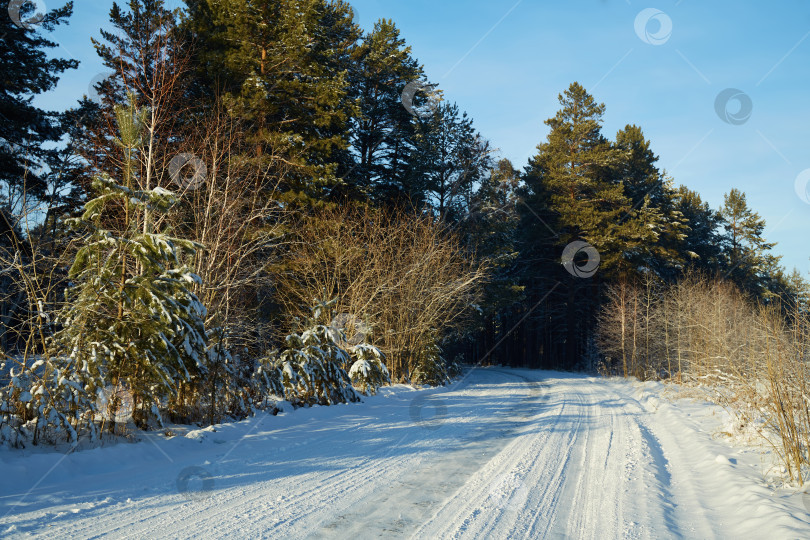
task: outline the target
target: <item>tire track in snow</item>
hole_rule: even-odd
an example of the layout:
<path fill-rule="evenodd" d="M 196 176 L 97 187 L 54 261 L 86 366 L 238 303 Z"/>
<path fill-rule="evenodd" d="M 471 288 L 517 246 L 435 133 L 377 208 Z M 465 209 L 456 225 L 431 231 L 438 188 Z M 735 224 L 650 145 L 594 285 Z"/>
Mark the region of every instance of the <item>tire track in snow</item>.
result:
<path fill-rule="evenodd" d="M 722 527 L 722 520 L 715 515 L 710 499 L 707 498 L 699 475 L 694 475 L 687 478 L 669 477 L 669 488 L 665 500 L 660 500 L 660 505 L 665 508 L 667 504 L 673 506 L 674 521 L 681 523 L 679 527 L 684 537 L 716 538 L 720 537 L 733 536 L 728 529 Z M 640 432 L 646 433 L 650 438 L 645 440 L 651 444 L 653 459 L 657 456 L 665 461 L 668 470 L 691 471 L 701 458 L 689 453 L 676 438 L 673 433 L 661 429 L 649 421 L 649 410 L 633 396 L 620 391 L 613 390 L 614 394 L 624 400 L 629 411 L 636 411 L 632 416 Z M 682 431 L 689 434 L 692 430 L 687 428 Z M 655 473 L 655 466 L 650 466 Z"/>
<path fill-rule="evenodd" d="M 439 538 L 488 537 L 497 529 L 497 537 L 537 537 L 540 533 L 534 530 L 544 514 L 541 501 L 546 501 L 546 510 L 559 502 L 559 491 L 575 440 L 574 433 L 569 429 L 559 430 L 565 415 L 573 406 L 571 401 L 581 401 L 581 397 L 575 393 L 569 396 L 561 395 L 561 403 L 553 403 L 552 396 L 558 395 L 553 386 L 547 387 L 547 394 L 543 401 L 543 412 L 535 415 L 530 426 L 498 454 L 450 499 L 414 534 L 414 538 L 430 537 Z M 517 483 L 525 488 L 518 495 L 509 497 L 504 504 L 487 505 L 492 487 L 492 479 L 505 474 L 514 477 Z M 565 438 L 568 442 L 563 452 L 548 443 L 556 437 Z M 509 372 L 532 385 L 538 383 L 518 374 Z M 543 477 L 542 481 L 531 477 L 539 472 Z M 538 467 L 539 462 L 555 465 Z M 535 488 L 543 489 L 538 495 Z"/>
<path fill-rule="evenodd" d="M 272 481 L 252 484 L 250 489 L 244 490 L 241 486 L 220 488 L 226 474 L 215 475 L 220 485 L 207 501 L 188 501 L 173 490 L 173 473 L 168 482 L 163 478 L 162 483 L 171 483 L 168 492 L 136 501 L 133 508 L 124 507 L 116 510 L 115 525 L 105 531 L 104 535 L 126 530 L 137 536 L 148 537 L 155 534 L 179 533 L 187 529 L 190 521 L 198 526 L 211 524 L 211 531 L 220 530 L 221 517 L 227 515 L 237 506 L 254 506 L 257 501 L 267 500 L 268 491 L 273 493 L 270 506 L 275 506 L 277 496 L 284 494 L 267 487 Z M 371 462 L 373 458 L 367 458 L 360 466 L 345 470 L 340 469 L 324 477 L 321 471 L 312 471 L 300 474 L 306 478 L 298 478 L 299 485 L 310 486 L 284 502 L 306 507 L 308 501 L 317 501 L 326 496 L 341 493 L 328 487 L 336 480 L 352 482 L 361 475 L 362 465 Z M 99 521 L 86 519 L 81 527 L 74 522 L 62 528 L 52 529 L 59 534 L 69 534 L 79 537 L 93 537 L 93 531 L 99 528 Z M 150 507 L 154 499 L 162 499 L 165 509 L 150 515 L 149 525 L 143 523 L 143 510 Z M 286 444 L 281 453 L 287 453 L 309 445 Z M 386 473 L 384 469 L 367 480 L 375 480 Z M 326 435 L 313 440 L 313 444 L 330 436 Z M 309 513 L 298 511 L 297 520 Z M 386 444 L 380 443 L 376 448 L 384 448 Z M 371 425 L 375 421 L 369 421 L 365 425 Z M 275 454 L 275 447 L 270 447 L 271 451 Z"/>
<path fill-rule="evenodd" d="M 253 516 L 249 529 L 259 535 L 262 530 L 279 537 L 310 522 L 315 523 L 367 496 L 369 485 L 384 486 L 396 481 L 418 466 L 424 457 L 417 453 L 412 456 L 390 456 L 393 448 L 388 440 L 382 440 L 375 444 L 366 441 L 361 429 L 355 429 L 355 438 L 364 441 L 361 450 L 369 455 L 359 462 L 355 461 L 358 441 L 344 438 L 332 442 L 332 453 L 347 456 L 324 476 L 323 470 L 312 470 L 262 482 L 222 487 L 223 478 L 218 482 L 217 489 L 206 501 L 188 501 L 171 491 L 167 502 L 165 493 L 137 501 L 132 505 L 117 509 L 113 523 L 105 524 L 93 519 L 74 521 L 69 527 L 59 528 L 55 532 L 85 537 L 98 530 L 144 538 L 156 535 L 186 535 L 195 530 L 218 536 L 235 534 L 229 517 L 242 514 Z M 399 446 L 417 446 L 427 438 L 449 436 L 446 425 L 430 433 L 414 425 L 399 442 Z M 476 386 L 493 384 L 492 376 L 482 376 L 469 378 L 464 384 L 450 388 L 450 393 L 464 395 L 477 394 Z M 466 425 L 454 435 L 460 439 L 476 437 Z M 256 444 L 252 443 L 230 457 L 237 461 Z M 225 462 L 220 474 L 227 479 L 228 467 Z M 376 419 L 365 424 L 369 426 L 391 419 Z M 295 450 L 295 445 L 286 445 L 285 454 Z M 164 507 L 156 512 L 154 507 L 159 499 Z M 285 497 L 283 501 L 275 501 L 279 493 Z M 509 375 L 501 374 L 500 378 L 510 379 Z M 150 514 L 148 521 L 143 519 L 144 514 Z M 467 397 L 468 402 L 476 401 Z"/>
<path fill-rule="evenodd" d="M 625 411 L 625 417 L 631 421 L 631 428 L 637 433 L 641 445 L 643 472 L 647 478 L 646 487 L 647 499 L 653 503 L 649 509 L 658 515 L 649 521 L 667 523 L 669 533 L 673 536 L 685 537 L 716 538 L 723 535 L 717 529 L 717 520 L 711 514 L 711 505 L 706 499 L 699 485 L 701 478 L 692 476 L 681 478 L 673 477 L 672 470 L 685 471 L 691 470 L 695 457 L 687 455 L 672 435 L 655 430 L 653 425 L 649 420 L 650 411 L 631 395 L 616 390 L 610 382 L 604 390 L 622 401 Z M 666 440 L 661 439 L 661 435 L 668 435 Z"/>
<path fill-rule="evenodd" d="M 553 433 L 561 431 L 567 434 L 557 445 L 547 445 L 538 457 L 547 457 L 549 462 L 537 461 L 543 464 L 535 464 L 534 471 L 538 479 L 531 478 L 532 483 L 540 483 L 546 486 L 541 497 L 536 501 L 537 507 L 531 515 L 530 525 L 526 534 L 525 538 L 547 538 L 556 531 L 552 529 L 556 518 L 564 485 L 567 479 L 568 468 L 584 419 L 580 410 L 585 402 L 580 393 L 574 393 L 578 407 L 569 406 L 573 409 L 573 416 L 576 420 L 576 424 L 571 426 L 569 421 L 559 421 L 555 424 Z M 553 467 L 554 471 L 552 476 L 546 480 L 544 477 L 547 469 L 546 463 L 554 463 Z M 562 457 L 558 457 L 560 445 L 565 448 Z M 559 419 L 565 418 L 560 414 Z M 568 405 L 567 399 L 564 403 Z"/>
<path fill-rule="evenodd" d="M 370 522 L 379 525 L 386 536 L 408 536 L 414 528 L 419 526 L 431 510 L 452 496 L 463 483 L 504 446 L 508 444 L 521 421 L 525 420 L 527 414 L 522 414 L 515 420 L 515 411 L 538 397 L 536 389 L 531 387 L 527 397 L 497 416 L 496 421 L 490 418 L 482 418 L 489 426 L 482 424 L 467 433 L 461 431 L 457 441 L 447 453 L 425 455 L 425 465 L 410 474 L 407 479 L 375 494 L 374 500 L 366 502 L 359 511 L 346 515 L 341 515 L 327 523 L 317 536 L 355 537 L 368 535 L 366 524 Z M 511 373 L 488 369 L 483 373 L 496 373 L 500 375 L 527 381 L 525 377 Z M 491 427 L 500 422 L 506 422 L 506 426 Z M 533 380 L 529 383 L 539 386 Z"/>
<path fill-rule="evenodd" d="M 535 419 L 538 428 L 515 440 L 481 470 L 480 478 L 472 478 L 414 537 L 469 538 L 487 537 L 502 538 L 616 538 L 711 537 L 715 536 L 704 512 L 697 510 L 691 515 L 684 515 L 677 507 L 672 494 L 675 483 L 669 469 L 664 447 L 640 419 L 647 413 L 637 402 L 613 391 L 604 380 L 572 377 L 549 382 L 549 393 L 546 403 L 553 420 L 546 413 Z M 529 488 L 529 496 L 520 500 L 520 507 L 509 512 L 487 505 L 486 482 L 507 469 Z M 691 523 L 689 530 L 681 528 L 682 523 Z"/>
<path fill-rule="evenodd" d="M 659 441 L 642 422 L 637 422 L 636 426 L 640 433 L 648 458 L 649 469 L 653 474 L 663 515 L 663 521 L 674 536 L 682 536 L 684 532 L 680 530 L 675 510 L 675 506 L 673 502 L 672 485 L 672 476 L 669 469 L 670 464 Z"/>
<path fill-rule="evenodd" d="M 161 477 L 160 484 L 169 483 L 168 495 L 174 501 L 163 510 L 151 515 L 151 519 L 157 519 L 159 524 L 169 523 L 169 530 L 182 531 L 187 525 L 177 525 L 178 513 L 182 514 L 183 522 L 205 511 L 206 505 L 201 502 L 191 502 L 175 492 L 173 480 L 180 465 L 174 465 L 167 481 L 166 477 Z M 168 492 L 162 491 L 158 495 L 136 500 L 132 507 L 124 506 L 125 502 L 114 504 L 116 517 L 114 526 L 103 534 L 131 529 L 141 532 L 143 507 L 151 507 L 151 501 L 158 497 L 165 501 Z M 75 521 L 64 526 L 51 527 L 51 532 L 78 537 L 94 538 L 94 532 L 99 526 L 99 522 L 93 519 L 85 519 L 82 527 Z M 219 516 L 226 513 L 229 506 L 225 503 L 254 491 L 237 493 L 230 489 L 216 491 L 212 496 L 217 499 L 216 508 L 226 508 L 216 512 L 208 512 L 205 521 L 216 521 Z M 273 447 L 273 455 L 293 452 L 304 446 L 312 446 L 322 440 L 328 439 L 331 435 L 323 435 L 312 440 L 311 444 L 303 443 L 295 443 L 287 444 L 282 447 Z M 164 525 L 154 525 L 142 531 L 145 537 L 148 533 L 166 533 Z M 354 427 L 350 431 L 357 431 L 363 427 L 373 425 L 378 419 L 373 419 Z M 260 499 L 263 495 L 261 493 L 245 501 L 241 500 L 240 504 Z M 99 512 L 110 509 L 111 504 L 103 507 L 97 506 L 92 511 Z M 334 477 L 345 474 L 345 471 L 334 472 Z M 191 513 L 184 512 L 190 508 L 194 508 Z M 312 491 L 317 492 L 319 486 L 315 486 Z M 220 483 L 223 479 L 215 475 Z M 190 462 L 185 465 L 198 465 Z M 171 518 L 163 521 L 164 516 Z M 317 482 L 324 481 L 320 477 Z"/>
<path fill-rule="evenodd" d="M 111 536 L 132 538 L 199 537 L 301 538 L 305 537 L 528 538 L 722 538 L 766 537 L 803 537 L 809 523 L 784 511 L 777 500 L 760 494 L 731 468 L 737 464 L 715 461 L 720 450 L 682 410 L 650 408 L 650 400 L 636 394 L 641 383 L 616 382 L 568 374 L 511 370 L 477 369 L 462 386 L 423 393 L 446 401 L 450 415 L 437 430 L 424 430 L 410 419 L 407 404 L 415 394 L 400 393 L 389 402 L 373 405 L 359 423 L 351 408 L 330 410 L 330 415 L 309 415 L 316 420 L 274 431 L 271 424 L 244 441 L 215 471 L 218 483 L 208 500 L 189 502 L 177 494 L 172 483 L 180 467 L 220 459 L 226 449 L 205 445 L 169 464 L 148 468 L 126 488 L 111 472 L 82 486 L 52 483 L 35 504 L 12 515 L 1 530 L 8 535 L 58 538 Z M 298 442 L 312 432 L 310 445 Z M 134 502 L 119 502 L 131 494 Z"/>
<path fill-rule="evenodd" d="M 615 429 L 615 415 L 607 413 L 594 397 L 592 393 L 588 393 L 587 409 L 595 412 L 589 415 L 589 421 L 585 422 L 586 426 L 584 441 L 580 449 L 578 462 L 580 473 L 573 493 L 565 525 L 565 533 L 584 539 L 593 538 L 594 524 L 599 523 L 600 527 L 609 530 L 616 530 L 615 519 L 617 514 L 615 508 L 604 508 L 607 501 L 617 501 L 618 497 L 611 497 L 603 479 L 609 476 L 612 465 L 611 454 Z M 605 430 L 593 430 L 590 425 L 601 420 L 606 414 L 609 418 L 609 428 Z M 618 481 L 619 477 L 615 477 L 613 482 Z"/>

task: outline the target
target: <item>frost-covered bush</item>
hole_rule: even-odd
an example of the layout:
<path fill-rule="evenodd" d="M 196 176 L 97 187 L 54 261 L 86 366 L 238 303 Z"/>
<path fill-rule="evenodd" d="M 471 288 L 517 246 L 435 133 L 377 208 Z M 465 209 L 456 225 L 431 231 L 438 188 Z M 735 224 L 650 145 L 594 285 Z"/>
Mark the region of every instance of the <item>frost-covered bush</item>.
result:
<path fill-rule="evenodd" d="M 7 444 L 17 447 L 24 447 L 27 440 L 33 439 L 34 431 L 29 422 L 36 417 L 37 404 L 31 391 L 32 379 L 30 370 L 24 369 L 20 366 L 10 366 L 8 361 L 0 363 L 0 374 L 8 374 L 8 383 L 0 391 L 0 443 Z"/>
<path fill-rule="evenodd" d="M 274 390 L 285 399 L 296 405 L 330 404 L 352 402 L 360 400 L 345 369 L 350 359 L 348 353 L 338 345 L 341 339 L 339 330 L 323 325 L 316 325 L 300 334 L 294 332 L 286 337 L 284 351 L 274 351 L 258 370 L 258 374 L 267 389 Z"/>
<path fill-rule="evenodd" d="M 349 370 L 349 376 L 354 386 L 362 392 L 368 395 L 374 395 L 379 387 L 388 384 L 391 382 L 389 373 L 385 365 L 385 355 L 376 347 L 365 343 L 361 343 L 354 346 L 349 349 L 353 360 L 352 366 Z"/>
<path fill-rule="evenodd" d="M 39 359 L 27 366 L 19 362 L 8 368 L 9 384 L 0 390 L 0 444 L 9 444 L 16 447 L 24 447 L 28 442 L 36 444 L 43 440 L 47 442 L 76 442 L 80 434 L 87 435 L 90 440 L 95 440 L 98 432 L 94 419 L 95 413 L 95 404 L 91 394 L 92 382 L 77 379 L 74 372 L 65 369 L 63 358 Z M 0 365 L 0 372 L 6 372 L 7 362 Z"/>
<path fill-rule="evenodd" d="M 229 345 L 225 329 L 220 328 L 208 331 L 210 343 L 206 352 L 205 373 L 198 380 L 198 389 L 200 396 L 196 400 L 197 412 L 193 420 L 198 421 L 203 419 L 210 424 L 221 422 L 224 417 L 243 418 L 254 412 L 253 394 L 250 388 L 250 378 L 251 366 L 242 360 L 239 354 L 234 354 Z"/>

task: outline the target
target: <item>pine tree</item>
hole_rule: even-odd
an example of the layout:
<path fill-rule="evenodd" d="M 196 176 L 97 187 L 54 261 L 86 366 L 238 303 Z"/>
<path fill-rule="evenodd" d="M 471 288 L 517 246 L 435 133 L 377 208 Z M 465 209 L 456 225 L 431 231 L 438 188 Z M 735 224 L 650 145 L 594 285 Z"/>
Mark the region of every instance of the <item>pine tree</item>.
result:
<path fill-rule="evenodd" d="M 632 276 L 640 269 L 651 270 L 661 277 L 671 279 L 682 269 L 685 261 L 681 257 L 678 248 L 686 236 L 686 225 L 681 214 L 675 205 L 675 194 L 670 181 L 655 165 L 659 158 L 651 151 L 650 144 L 638 126 L 628 125 L 617 133 L 614 145 L 616 156 L 613 169 L 616 181 L 620 182 L 631 205 L 620 221 L 628 224 L 624 239 L 630 241 L 626 247 L 624 256 L 626 269 Z M 633 225 L 634 238 L 628 238 L 627 234 Z"/>
<path fill-rule="evenodd" d="M 359 112 L 351 120 L 351 144 L 355 159 L 353 170 L 348 173 L 357 187 L 379 201 L 394 201 L 402 197 L 412 152 L 414 123 L 411 114 L 403 105 L 401 95 L 406 85 L 423 77 L 422 67 L 411 56 L 411 48 L 406 45 L 393 21 L 384 19 L 375 23 L 374 29 L 364 38 L 353 54 L 353 68 L 350 72 L 350 93 L 358 102 Z"/>
<path fill-rule="evenodd" d="M 763 236 L 765 221 L 754 211 L 747 206 L 746 194 L 735 188 L 725 195 L 720 214 L 725 222 L 724 251 L 725 273 L 742 289 L 760 297 L 764 292 L 769 273 L 778 263 L 779 258 L 767 253 L 777 244 L 767 242 Z"/>
<path fill-rule="evenodd" d="M 56 48 L 58 44 L 43 37 L 39 30 L 53 31 L 59 24 L 66 24 L 73 11 L 73 2 L 68 2 L 62 7 L 46 12 L 37 25 L 16 25 L 9 15 L 10 2 L 4 0 L 0 5 L 0 55 L 3 59 L 3 76 L 0 82 L 0 178 L 0 206 L 18 205 L 25 198 L 47 198 L 48 188 L 46 177 L 48 161 L 55 160 L 57 152 L 51 143 L 58 141 L 64 132 L 59 113 L 42 110 L 33 104 L 34 96 L 52 90 L 56 85 L 61 73 L 78 67 L 78 61 L 48 57 L 47 49 Z M 21 20 L 29 20 L 37 7 L 31 2 L 17 2 Z"/>
<path fill-rule="evenodd" d="M 694 268 L 708 275 L 714 274 L 720 271 L 722 251 L 719 229 L 723 218 L 705 202 L 701 198 L 698 193 L 690 190 L 684 186 L 680 186 L 675 195 L 675 202 L 677 210 L 688 227 L 685 239 L 679 244 L 680 258 L 686 261 L 687 268 Z"/>
<path fill-rule="evenodd" d="M 490 144 L 481 138 L 467 114 L 460 112 L 457 104 L 439 103 L 433 114 L 417 120 L 414 140 L 415 144 L 414 155 L 408 190 L 413 201 L 430 205 L 443 220 L 454 221 L 462 217 L 469 205 L 474 187 L 490 168 Z"/>
<path fill-rule="evenodd" d="M 515 283 L 511 272 L 518 253 L 517 235 L 520 218 L 518 210 L 518 197 L 519 174 L 508 159 L 501 159 L 482 181 L 478 189 L 471 198 L 469 210 L 457 228 L 466 237 L 470 252 L 488 261 L 493 273 L 489 284 L 500 291 L 485 295 L 497 305 L 502 306 L 515 301 L 520 289 Z"/>
<path fill-rule="evenodd" d="M 305 322 L 303 331 L 291 333 L 285 337 L 283 350 L 274 350 L 260 363 L 255 375 L 264 393 L 274 393 L 297 405 L 329 405 L 339 403 L 354 402 L 360 399 L 353 387 L 349 373 L 351 358 L 348 352 L 340 345 L 346 341 L 342 331 L 329 325 L 319 324 L 320 319 L 330 319 L 331 310 L 336 303 L 334 299 L 329 301 L 317 301 L 312 310 L 312 316 Z"/>
<path fill-rule="evenodd" d="M 518 236 L 520 221 L 518 188 L 521 176 L 508 159 L 502 159 L 489 171 L 472 197 L 467 215 L 457 224 L 456 228 L 465 240 L 470 253 L 484 262 L 489 268 L 488 280 L 483 285 L 483 301 L 476 305 L 476 325 L 454 340 L 447 350 L 452 354 L 456 353 L 468 358 L 487 361 L 495 361 L 491 358 L 482 358 L 500 339 L 501 333 L 510 330 L 505 325 L 523 297 L 523 289 L 518 280 L 516 264 L 519 255 Z M 500 358 L 502 362 L 508 363 L 508 359 Z"/>
<path fill-rule="evenodd" d="M 304 322 L 302 331 L 292 333 L 286 336 L 283 349 L 273 351 L 259 363 L 254 375 L 261 393 L 278 395 L 296 405 L 333 404 L 359 401 L 358 391 L 369 396 L 375 394 L 378 388 L 391 382 L 391 378 L 385 363 L 385 355 L 375 346 L 363 341 L 350 346 L 343 330 L 331 324 L 320 324 L 320 320 L 337 320 L 332 316 L 337 299 L 317 302 L 312 308 L 312 315 Z"/>
<path fill-rule="evenodd" d="M 353 346 L 349 349 L 353 362 L 348 372 L 350 378 L 354 387 L 366 395 L 374 395 L 380 387 L 391 383 L 390 375 L 385 364 L 385 356 L 378 348 L 366 343 L 360 343 Z"/>
<path fill-rule="evenodd" d="M 348 64 L 350 55 L 360 36 L 360 30 L 352 21 L 352 10 L 346 3 L 323 0 L 274 0 L 258 3 L 247 0 L 193 0 L 188 2 L 189 14 L 184 27 L 196 44 L 194 62 L 198 69 L 195 75 L 197 92 L 210 96 L 222 95 L 235 115 L 250 123 L 244 153 L 264 164 L 283 181 L 280 186 L 286 201 L 303 204 L 315 204 L 339 196 L 343 191 L 341 179 L 337 175 L 339 165 L 348 163 L 346 125 L 357 107 L 348 94 Z"/>
<path fill-rule="evenodd" d="M 129 94 L 135 94 L 138 107 L 148 111 L 144 126 L 152 151 L 148 164 L 138 176 L 139 187 L 147 190 L 159 185 L 155 169 L 167 170 L 169 161 L 176 153 L 176 145 L 181 136 L 180 121 L 189 117 L 188 105 L 179 100 L 184 91 L 187 51 L 177 29 L 179 10 L 167 10 L 164 0 L 129 0 L 124 8 L 114 1 L 109 13 L 109 21 L 114 31 L 100 29 L 100 38 L 90 38 L 108 75 L 93 86 L 99 98 L 91 101 L 86 95 L 69 115 L 77 122 L 72 131 L 72 146 L 87 164 L 81 180 L 86 190 L 91 192 L 90 185 L 95 177 L 104 172 L 113 176 L 124 175 L 117 153 L 111 150 L 117 137 L 116 126 L 116 106 L 126 104 Z M 168 178 L 163 180 L 164 188 L 169 185 Z"/>
<path fill-rule="evenodd" d="M 86 203 L 83 214 L 68 224 L 87 232 L 87 242 L 78 252 L 69 274 L 73 284 L 66 292 L 66 305 L 58 317 L 62 329 L 53 336 L 53 370 L 73 376 L 88 394 L 93 395 L 109 385 L 131 392 L 134 406 L 133 417 L 138 425 L 145 427 L 150 417 L 160 420 L 160 407 L 167 401 L 177 397 L 179 387 L 190 382 L 204 371 L 207 335 L 204 325 L 205 309 L 190 289 L 200 281 L 182 261 L 202 247 L 194 243 L 142 227 L 143 216 L 167 211 L 176 199 L 172 193 L 162 188 L 140 190 L 135 179 L 136 157 L 143 148 L 148 111 L 137 108 L 131 95 L 129 106 L 115 108 L 120 135 L 117 142 L 123 153 L 123 177 L 118 183 L 107 176 L 96 177 L 94 187 L 99 195 Z M 114 220 L 115 228 L 107 228 L 110 211 L 123 216 L 123 221 Z"/>
<path fill-rule="evenodd" d="M 783 285 L 780 296 L 789 307 L 793 306 L 799 313 L 806 314 L 810 311 L 810 283 L 795 267 L 790 274 L 783 276 Z"/>
<path fill-rule="evenodd" d="M 361 197 L 362 191 L 348 172 L 355 164 L 350 148 L 351 144 L 351 122 L 359 113 L 352 73 L 356 65 L 356 51 L 362 36 L 362 29 L 354 22 L 355 14 L 350 4 L 344 0 L 321 0 L 315 4 L 313 60 L 314 64 L 322 67 L 321 76 L 338 76 L 344 85 L 341 95 L 332 95 L 334 106 L 331 112 L 332 116 L 328 124 L 322 124 L 316 119 L 318 138 L 316 143 L 320 145 L 320 139 L 327 139 L 332 142 L 322 150 L 324 166 L 333 166 L 337 184 L 328 197 L 332 200 Z"/>
<path fill-rule="evenodd" d="M 617 266 L 628 246 L 624 233 L 629 227 L 619 218 L 632 205 L 623 192 L 623 186 L 611 178 L 611 168 L 617 159 L 616 151 L 601 132 L 601 123 L 605 108 L 604 104 L 597 104 L 593 97 L 578 83 L 574 83 L 559 97 L 561 108 L 554 117 L 546 121 L 551 130 L 545 143 L 538 146 L 538 154 L 531 159 L 524 178 L 529 188 L 548 193 L 548 205 L 557 216 L 551 227 L 557 231 L 560 247 L 582 238 L 597 248 L 602 256 L 603 270 Z"/>
<path fill-rule="evenodd" d="M 124 10 L 117 2 L 113 2 L 109 15 L 109 22 L 116 31 L 100 30 L 101 39 L 91 38 L 94 47 L 103 64 L 110 72 L 109 76 L 96 84 L 100 102 L 109 107 L 125 102 L 129 92 L 136 92 L 140 100 L 147 100 L 150 107 L 160 107 L 160 86 L 174 84 L 174 79 L 180 74 L 176 71 L 167 71 L 169 65 L 173 63 L 173 70 L 184 69 L 182 55 L 184 46 L 177 32 L 178 10 L 167 10 L 164 0 L 128 0 Z"/>
<path fill-rule="evenodd" d="M 561 346 L 565 366 L 573 367 L 579 360 L 589 338 L 598 299 L 597 283 L 569 276 L 561 267 L 560 258 L 566 245 L 577 240 L 585 241 L 595 247 L 601 258 L 599 277 L 609 276 L 618 272 L 625 263 L 625 253 L 645 241 L 638 221 L 621 219 L 633 207 L 621 184 L 612 175 L 617 159 L 617 150 L 600 132 L 605 106 L 599 103 L 578 83 L 573 83 L 559 98 L 561 108 L 554 117 L 545 122 L 551 129 L 546 142 L 539 145 L 537 155 L 531 158 L 524 175 L 527 190 L 523 220 L 526 278 L 525 287 L 533 293 L 527 300 L 528 305 L 538 305 L 540 299 L 547 298 L 535 315 L 541 318 L 533 326 L 544 333 L 542 349 L 551 356 L 556 356 L 555 348 Z"/>

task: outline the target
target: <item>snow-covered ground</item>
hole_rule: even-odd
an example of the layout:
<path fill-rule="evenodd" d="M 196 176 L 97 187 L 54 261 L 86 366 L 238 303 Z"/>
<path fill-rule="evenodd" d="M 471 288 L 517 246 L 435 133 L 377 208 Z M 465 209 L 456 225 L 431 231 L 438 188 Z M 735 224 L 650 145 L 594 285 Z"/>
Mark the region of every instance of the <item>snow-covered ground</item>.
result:
<path fill-rule="evenodd" d="M 726 418 L 715 406 L 686 400 L 668 401 L 664 386 L 549 372 L 480 367 L 447 389 L 415 390 L 405 386 L 390 387 L 361 404 L 301 409 L 173 436 L 151 434 L 141 442 L 67 453 L 0 450 L 0 537 L 84 538 L 105 536 L 135 538 L 191 537 L 314 538 L 396 537 L 441 538 L 810 538 L 810 513 L 799 493 L 769 491 L 763 483 L 764 463 L 756 450 L 733 447 L 715 435 Z"/>

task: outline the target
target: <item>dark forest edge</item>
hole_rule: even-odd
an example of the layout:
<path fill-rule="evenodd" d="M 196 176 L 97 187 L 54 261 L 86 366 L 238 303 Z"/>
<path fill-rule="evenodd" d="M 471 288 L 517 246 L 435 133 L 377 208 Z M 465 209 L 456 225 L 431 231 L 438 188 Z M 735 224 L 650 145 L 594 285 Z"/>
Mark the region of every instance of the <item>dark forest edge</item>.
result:
<path fill-rule="evenodd" d="M 717 211 L 662 170 L 640 127 L 629 124 L 611 139 L 601 132 L 605 107 L 576 82 L 559 95 L 560 111 L 546 122 L 550 132 L 522 171 L 497 154 L 468 117 L 429 80 L 392 20 L 381 20 L 367 33 L 358 28 L 348 2 L 321 0 L 223 1 L 187 0 L 186 10 L 167 10 L 161 0 L 133 0 L 110 11 L 111 28 L 92 40 L 108 72 L 94 80 L 91 93 L 66 112 L 42 111 L 31 104 L 33 96 L 54 88 L 61 73 L 77 67 L 76 61 L 46 58 L 55 45 L 43 35 L 70 20 L 71 1 L 34 24 L 20 25 L 7 16 L 10 2 L 2 2 L 4 72 L 0 113 L 4 118 L 0 164 L 0 441 L 13 445 L 61 441 L 159 427 L 163 422 L 214 423 L 271 407 L 273 395 L 304 405 L 354 401 L 390 382 L 442 385 L 458 373 L 460 363 L 590 371 L 685 381 L 720 377 L 774 405 L 753 381 L 766 376 L 781 395 L 802 396 L 808 343 L 808 284 L 798 272 L 786 273 L 763 234 L 765 223 L 735 188 Z M 794 470 L 806 466 L 810 414 L 784 443 Z M 783 399 L 770 418 L 778 426 L 801 410 Z"/>

